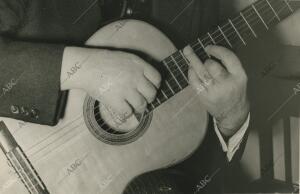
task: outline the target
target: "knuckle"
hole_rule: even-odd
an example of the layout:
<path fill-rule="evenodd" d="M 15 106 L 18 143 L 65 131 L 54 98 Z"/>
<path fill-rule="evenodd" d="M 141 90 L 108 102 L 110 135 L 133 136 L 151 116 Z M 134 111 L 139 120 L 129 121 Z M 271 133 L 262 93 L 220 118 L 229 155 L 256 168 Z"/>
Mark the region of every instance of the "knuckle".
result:
<path fill-rule="evenodd" d="M 144 60 L 140 57 L 134 54 L 129 53 L 131 54 L 129 54 L 130 56 L 131 61 L 132 61 L 136 64 L 142 65 L 144 69 L 147 65 Z"/>
<path fill-rule="evenodd" d="M 220 46 L 216 45 L 210 45 L 206 47 L 206 51 L 210 53 L 220 53 L 222 49 Z"/>
<path fill-rule="evenodd" d="M 206 67 L 209 73 L 213 76 L 218 76 L 225 75 L 226 73 L 225 69 L 217 62 L 215 60 L 214 62 L 210 62 L 212 63 L 206 66 Z"/>
<path fill-rule="evenodd" d="M 138 100 L 137 101 L 136 105 L 137 107 L 141 107 L 145 106 L 146 102 L 144 98 L 145 97 L 140 96 Z"/>
<path fill-rule="evenodd" d="M 247 83 L 248 81 L 248 77 L 245 72 L 243 72 L 240 77 L 243 83 Z"/>
<path fill-rule="evenodd" d="M 192 86 L 194 89 L 198 94 L 204 91 L 205 89 L 205 87 L 201 85 L 197 84 L 195 84 Z"/>
<path fill-rule="evenodd" d="M 156 90 L 154 90 L 150 92 L 148 96 L 149 101 L 151 102 L 155 100 L 156 94 Z"/>
<path fill-rule="evenodd" d="M 129 108 L 125 109 L 122 111 L 122 115 L 126 116 L 126 117 L 130 116 L 133 112 L 132 108 L 128 107 Z"/>
<path fill-rule="evenodd" d="M 150 100 L 151 102 L 155 100 L 156 94 L 156 92 L 152 92 L 154 93 L 151 93 L 149 97 L 150 97 Z"/>
<path fill-rule="evenodd" d="M 188 78 L 190 83 L 193 83 L 193 79 L 194 81 L 195 79 L 194 80 L 196 73 L 194 69 L 190 68 L 188 71 Z"/>
<path fill-rule="evenodd" d="M 139 111 L 144 111 L 146 107 L 147 104 L 145 103 L 143 103 L 138 106 L 134 108 Z"/>
<path fill-rule="evenodd" d="M 185 54 L 187 58 L 189 54 L 190 51 L 191 53 L 191 50 L 189 46 L 186 46 L 183 50 L 184 56 Z"/>
<path fill-rule="evenodd" d="M 157 74 L 157 81 L 159 84 L 162 80 L 162 77 L 160 73 L 157 71 L 156 70 Z"/>
<path fill-rule="evenodd" d="M 231 53 L 227 52 L 224 50 L 223 49 L 223 53 L 222 51 L 224 58 L 224 60 L 231 61 L 233 61 L 233 55 Z"/>
<path fill-rule="evenodd" d="M 157 75 L 155 79 L 155 85 L 159 88 L 161 84 L 162 78 L 162 77 L 158 72 Z"/>
<path fill-rule="evenodd" d="M 206 68 L 209 68 L 214 67 L 218 65 L 216 61 L 211 59 L 207 59 L 204 64 Z"/>

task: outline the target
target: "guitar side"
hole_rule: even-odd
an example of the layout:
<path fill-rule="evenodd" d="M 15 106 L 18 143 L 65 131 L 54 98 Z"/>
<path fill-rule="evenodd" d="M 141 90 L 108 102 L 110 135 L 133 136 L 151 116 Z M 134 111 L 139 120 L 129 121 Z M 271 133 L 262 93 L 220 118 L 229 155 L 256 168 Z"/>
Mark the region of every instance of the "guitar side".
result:
<path fill-rule="evenodd" d="M 155 110 L 150 124 L 143 135 L 135 141 L 122 145 L 112 145 L 99 141 L 90 133 L 83 117 L 83 110 L 86 93 L 78 90 L 70 91 L 64 118 L 55 127 L 51 127 L 27 123 L 20 125 L 20 121 L 7 118 L 1 118 L 6 124 L 35 167 L 50 192 L 56 194 L 75 193 L 100 194 L 122 193 L 128 183 L 135 177 L 146 172 L 173 165 L 183 160 L 192 154 L 200 145 L 205 135 L 208 117 L 196 94 L 191 88 L 188 87 Z M 159 61 L 173 53 L 176 49 L 169 39 L 157 29 L 145 22 L 134 20 L 123 20 L 109 24 L 98 31 L 85 43 L 90 46 L 112 47 L 118 49 L 129 49 L 138 50 L 147 54 Z M 1 193 L 28 193 L 19 181 L 12 181 L 16 176 L 7 164 L 2 153 L 0 159 L 0 185 L 8 185 L 4 188 L 0 189 Z"/>

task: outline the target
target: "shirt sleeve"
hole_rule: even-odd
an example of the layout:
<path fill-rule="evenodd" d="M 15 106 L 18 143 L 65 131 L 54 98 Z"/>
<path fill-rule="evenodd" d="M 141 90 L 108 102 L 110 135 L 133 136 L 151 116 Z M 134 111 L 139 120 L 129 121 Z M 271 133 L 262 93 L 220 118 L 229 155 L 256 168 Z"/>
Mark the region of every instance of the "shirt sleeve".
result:
<path fill-rule="evenodd" d="M 223 151 L 227 153 L 228 162 L 229 161 L 231 161 L 234 155 L 239 148 L 242 141 L 249 125 L 250 117 L 250 112 L 245 122 L 242 126 L 233 136 L 229 138 L 228 142 L 226 143 L 217 125 L 217 122 L 215 118 L 213 119 L 214 123 L 214 129 L 222 147 Z"/>

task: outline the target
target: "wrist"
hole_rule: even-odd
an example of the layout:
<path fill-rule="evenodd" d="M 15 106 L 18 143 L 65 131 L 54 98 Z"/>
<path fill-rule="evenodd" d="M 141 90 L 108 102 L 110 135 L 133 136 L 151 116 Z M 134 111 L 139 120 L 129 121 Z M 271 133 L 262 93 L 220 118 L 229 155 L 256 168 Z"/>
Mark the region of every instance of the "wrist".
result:
<path fill-rule="evenodd" d="M 248 117 L 250 111 L 249 109 L 249 105 L 248 103 L 239 111 L 235 111 L 231 113 L 227 113 L 227 115 L 225 118 L 221 119 L 216 118 L 216 123 L 221 133 L 224 137 L 225 138 L 229 138 L 235 134 L 243 125 L 246 121 Z"/>
<path fill-rule="evenodd" d="M 61 75 L 60 79 L 61 85 L 61 89 L 64 90 L 77 89 L 82 88 L 82 85 L 84 80 L 81 80 L 80 77 L 82 77 L 84 66 L 86 61 L 91 54 L 91 53 L 94 49 L 83 48 L 77 47 L 65 47 L 63 55 L 62 64 Z"/>

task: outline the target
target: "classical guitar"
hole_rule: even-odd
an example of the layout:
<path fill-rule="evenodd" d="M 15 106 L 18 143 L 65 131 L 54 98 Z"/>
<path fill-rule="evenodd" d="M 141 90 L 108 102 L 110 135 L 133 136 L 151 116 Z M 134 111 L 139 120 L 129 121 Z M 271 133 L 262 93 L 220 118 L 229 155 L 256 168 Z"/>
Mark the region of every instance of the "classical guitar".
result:
<path fill-rule="evenodd" d="M 158 169 L 169 167 L 189 157 L 201 144 L 205 135 L 208 116 L 206 111 L 198 100 L 196 92 L 189 87 L 187 77 L 188 63 L 181 51 L 176 49 L 170 40 L 156 28 L 142 21 L 134 20 L 122 20 L 106 25 L 95 33 L 85 44 L 91 46 L 136 51 L 144 53 L 157 61 L 161 61 L 160 67 L 163 71 L 163 82 L 155 101 L 147 106 L 146 112 L 122 123 L 116 122 L 113 113 L 105 106 L 88 96 L 85 92 L 78 90 L 70 91 L 64 117 L 57 126 L 51 127 L 27 123 L 7 118 L 1 118 L 24 153 L 35 169 L 36 175 L 29 174 L 28 169 L 21 166 L 17 168 L 12 164 L 8 165 L 6 156 L 0 153 L 0 193 L 6 194 L 39 193 L 40 189 L 46 187 L 49 193 L 62 194 L 70 193 L 75 194 L 121 194 L 134 178 L 144 173 Z M 259 0 L 222 25 L 211 31 L 190 44 L 199 57 L 204 60 L 210 57 L 205 52 L 204 47 L 209 44 L 218 44 L 233 49 L 245 46 L 253 39 L 259 37 L 262 32 L 267 31 L 292 13 L 297 9 L 294 1 L 280 0 Z M 14 153 L 7 153 L 12 157 L 17 157 Z M 17 175 L 21 175 L 22 182 L 18 180 Z M 24 160 L 23 155 L 20 160 Z"/>

